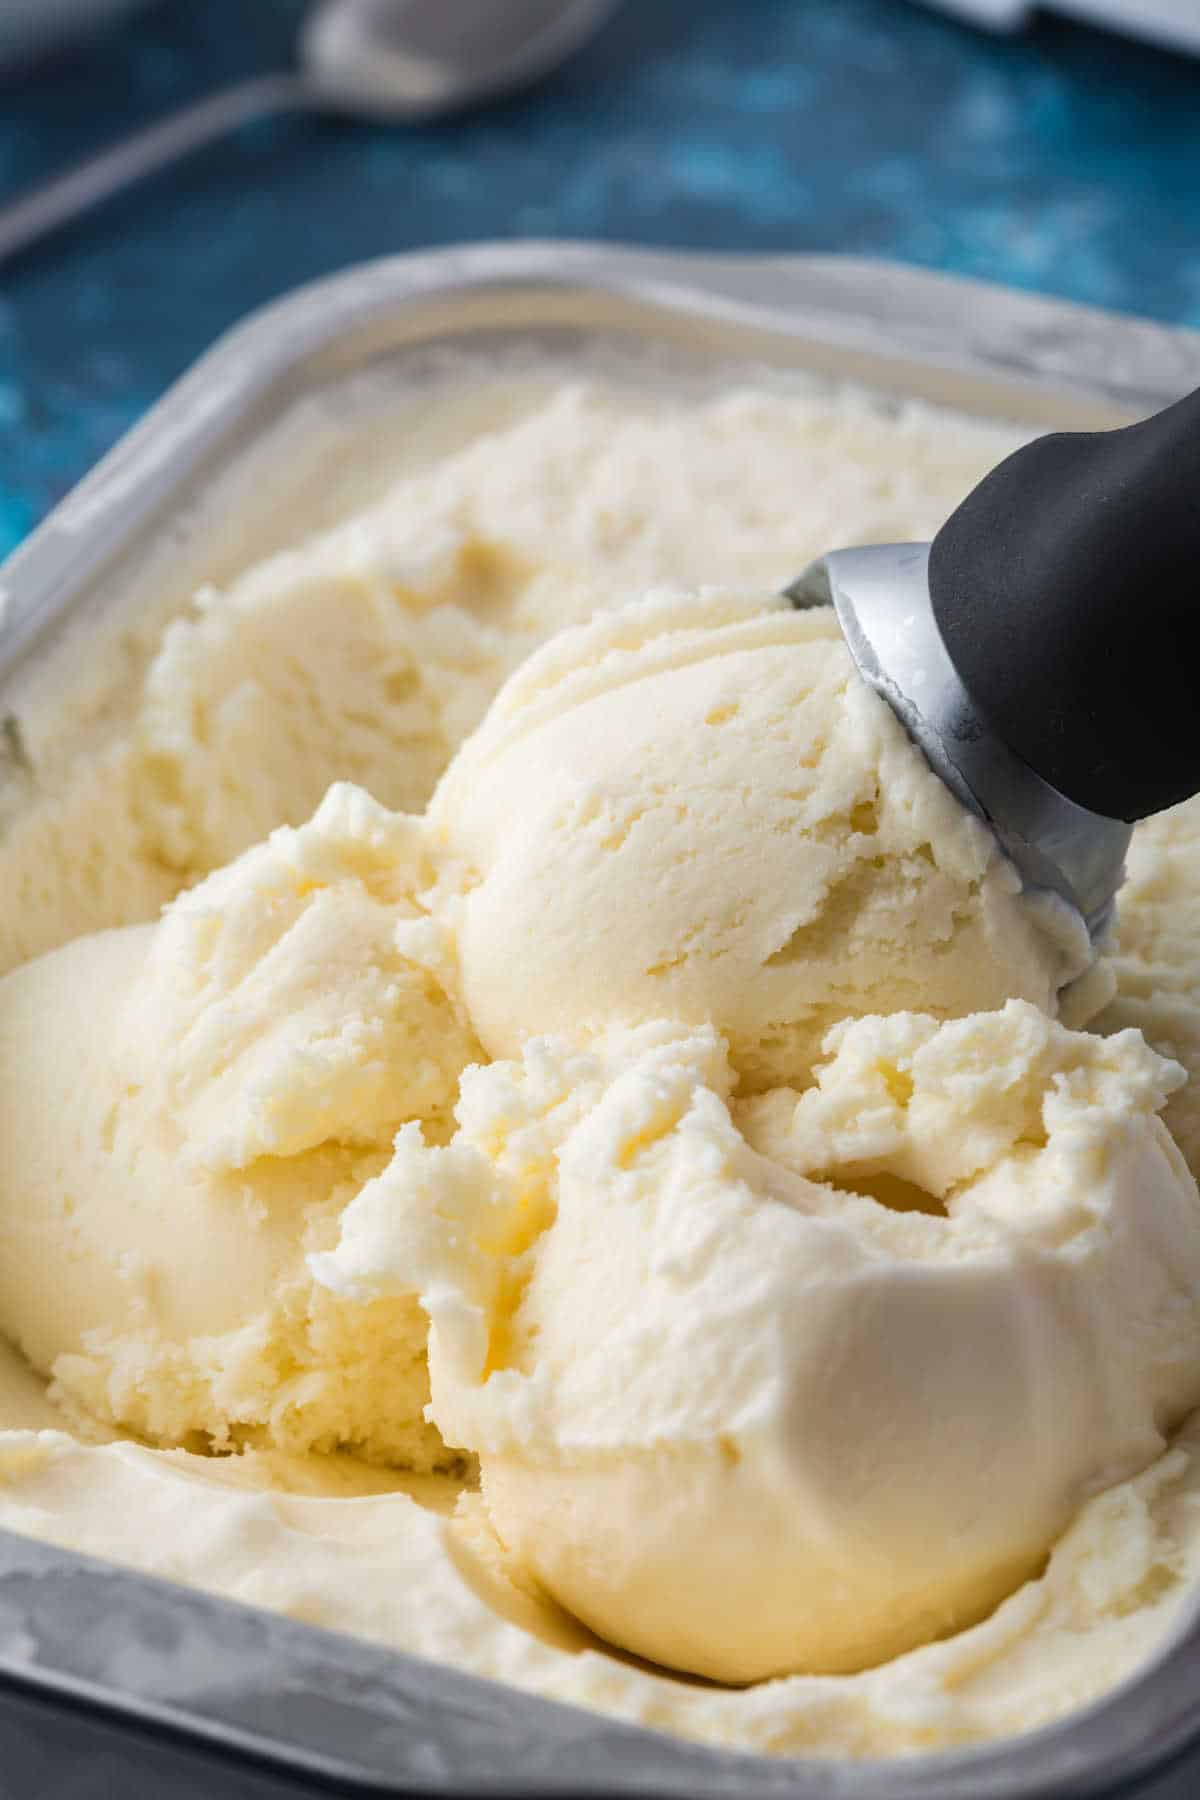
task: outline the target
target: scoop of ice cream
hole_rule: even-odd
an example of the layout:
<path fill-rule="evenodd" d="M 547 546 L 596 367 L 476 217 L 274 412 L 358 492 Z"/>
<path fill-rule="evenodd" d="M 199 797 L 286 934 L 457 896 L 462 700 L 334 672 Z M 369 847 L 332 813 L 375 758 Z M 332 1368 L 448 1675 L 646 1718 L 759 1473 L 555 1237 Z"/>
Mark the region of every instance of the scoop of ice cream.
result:
<path fill-rule="evenodd" d="M 419 1286 L 431 1323 L 432 1412 L 448 1441 L 479 1452 L 485 1503 L 501 1541 L 553 1596 L 613 1643 L 670 1666 L 737 1683 L 793 1671 L 854 1671 L 977 1620 L 1036 1569 L 1086 1493 L 1147 1463 L 1200 1390 L 1200 1195 L 1155 1111 L 1181 1077 L 1132 1031 L 1107 1040 L 1068 1031 L 1026 1003 L 942 1025 L 927 1016 L 866 1017 L 835 1030 L 816 1084 L 801 1094 L 780 1090 L 729 1110 L 730 1074 L 716 1035 L 647 1026 L 579 1050 L 547 1040 L 464 1079 L 457 1137 L 439 1149 L 406 1126 L 393 1164 L 350 1203 L 337 1251 L 313 1259 L 319 1277 L 369 1302 Z"/>
<path fill-rule="evenodd" d="M 422 1467 L 446 1458 L 440 1438 L 421 1416 L 428 1395 L 422 1317 L 411 1301 L 352 1310 L 312 1283 L 304 1253 L 335 1241 L 341 1208 L 387 1159 L 393 1134 L 406 1119 L 420 1118 L 433 1136 L 449 1117 L 461 1067 L 479 1052 L 441 982 L 442 938 L 410 896 L 429 880 L 417 822 L 387 813 L 356 789 L 335 788 L 307 827 L 282 831 L 178 900 L 157 924 L 87 937 L 13 973 L 0 984 L 0 1321 L 34 1366 L 91 1415 L 169 1444 L 204 1436 L 220 1448 L 253 1434 L 293 1449 L 351 1444 L 367 1455 Z"/>
<path fill-rule="evenodd" d="M 947 792 L 888 708 L 857 676 L 832 611 L 798 612 L 779 600 L 719 595 L 653 598 L 552 640 L 511 679 L 443 779 L 430 808 L 431 826 L 462 887 L 457 928 L 464 999 L 482 1042 L 494 1056 L 512 1056 L 538 1032 L 584 1032 L 664 1018 L 718 1025 L 745 1090 L 805 1076 L 829 1027 L 843 1017 L 905 1008 L 954 1017 L 1022 998 L 1054 1013 L 1059 989 L 1085 966 L 1090 955 L 1083 923 L 1060 902 L 1029 897 L 988 831 Z"/>
<path fill-rule="evenodd" d="M 253 845 L 281 822 L 299 824 L 315 808 L 333 776 L 358 783 L 389 806 L 412 811 L 423 806 L 455 746 L 477 723 L 525 641 L 518 629 L 501 629 L 533 576 L 517 553 L 439 520 L 377 515 L 352 522 L 301 550 L 280 553 L 222 592 L 203 588 L 188 613 L 171 624 L 147 673 L 137 729 L 136 804 L 149 844 L 161 862 L 180 872 L 208 871 Z"/>

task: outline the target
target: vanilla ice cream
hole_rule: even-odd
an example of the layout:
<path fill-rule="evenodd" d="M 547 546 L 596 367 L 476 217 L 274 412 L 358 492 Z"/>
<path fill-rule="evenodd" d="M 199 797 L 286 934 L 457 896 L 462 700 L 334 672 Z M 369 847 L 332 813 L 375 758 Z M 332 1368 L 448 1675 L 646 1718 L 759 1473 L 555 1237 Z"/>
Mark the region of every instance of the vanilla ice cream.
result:
<path fill-rule="evenodd" d="M 303 1254 L 335 1239 L 338 1218 L 406 1119 L 421 1119 L 433 1133 L 451 1111 L 461 1069 L 480 1052 L 441 982 L 441 936 L 409 896 L 429 881 L 412 825 L 353 789 L 334 788 L 309 826 L 285 829 L 178 900 L 158 926 L 133 926 L 83 938 L 12 973 L 0 986 L 0 1314 L 8 1336 L 76 1409 L 160 1443 L 228 1447 L 247 1438 L 297 1449 L 347 1447 L 416 1469 L 455 1462 L 421 1414 L 428 1396 L 423 1326 L 413 1307 L 392 1303 L 365 1315 L 313 1287 Z"/>
<path fill-rule="evenodd" d="M 508 674 L 545 638 L 659 584 L 725 583 L 769 593 L 833 543 L 929 537 L 974 482 L 1021 440 L 1015 430 L 798 378 L 772 377 L 772 390 L 736 382 L 659 393 L 638 365 L 613 357 L 611 376 L 591 375 L 574 359 L 530 365 L 527 357 L 506 374 L 498 358 L 472 359 L 410 396 L 371 371 L 373 410 L 356 432 L 333 430 L 327 412 L 283 420 L 186 530 L 170 531 L 122 581 L 89 631 L 87 621 L 29 670 L 8 700 L 0 751 L 0 970 L 93 929 L 151 919 L 176 890 L 241 853 L 281 823 L 303 824 L 334 779 L 354 780 L 387 807 L 417 810 Z"/>
<path fill-rule="evenodd" d="M 800 613 L 780 598 L 728 595 L 651 600 L 557 637 L 512 679 L 442 781 L 429 812 L 440 851 L 457 863 L 462 902 L 454 912 L 464 1002 L 482 1042 L 493 1056 L 514 1056 L 529 1036 L 664 1019 L 719 1025 L 744 1088 L 804 1078 L 830 1026 L 849 1016 L 908 1008 L 951 1017 L 1025 998 L 1054 1013 L 1059 990 L 1090 962 L 1086 930 L 1066 906 L 1029 898 L 989 832 L 950 795 L 888 708 L 858 677 L 831 609 Z"/>
<path fill-rule="evenodd" d="M 835 1029 L 816 1086 L 751 1102 L 738 1125 L 722 1043 L 710 1032 L 684 1039 L 652 1026 L 585 1056 L 542 1040 L 520 1065 L 496 1063 L 464 1078 L 459 1135 L 444 1149 L 402 1132 L 393 1163 L 349 1205 L 338 1251 L 314 1259 L 326 1279 L 369 1300 L 420 1289 L 431 1320 L 432 1413 L 449 1441 L 480 1453 L 483 1501 L 500 1539 L 556 1599 L 610 1641 L 665 1665 L 732 1682 L 864 1668 L 979 1619 L 1036 1569 L 1083 1496 L 1149 1463 L 1200 1391 L 1200 1196 L 1155 1110 L 1183 1077 L 1130 1032 L 1109 1040 L 1065 1031 L 1026 1003 L 1005 1010 L 943 1025 L 911 1013 L 863 1019 Z"/>
<path fill-rule="evenodd" d="M 225 506 L 207 539 L 167 538 L 85 641 L 50 650 L 8 697 L 0 776 L 0 1085 L 0 1389 L 0 1524 L 693 1738 L 776 1753 L 882 1757 L 1027 1731 L 1103 1694 L 1166 1642 L 1200 1581 L 1200 1200 L 1200 1120 L 1188 1075 L 1200 1073 L 1200 972 L 1185 929 L 1200 888 L 1200 810 L 1192 805 L 1136 834 L 1117 943 L 1093 969 L 1078 920 L 1020 889 L 983 829 L 943 791 L 881 701 L 860 686 L 828 617 L 795 615 L 771 596 L 831 544 L 927 538 L 1017 433 L 793 376 L 671 388 L 623 359 L 570 356 L 445 369 L 374 438 L 356 489 L 341 434 L 294 487 L 260 457 L 254 485 L 274 497 L 255 534 Z"/>

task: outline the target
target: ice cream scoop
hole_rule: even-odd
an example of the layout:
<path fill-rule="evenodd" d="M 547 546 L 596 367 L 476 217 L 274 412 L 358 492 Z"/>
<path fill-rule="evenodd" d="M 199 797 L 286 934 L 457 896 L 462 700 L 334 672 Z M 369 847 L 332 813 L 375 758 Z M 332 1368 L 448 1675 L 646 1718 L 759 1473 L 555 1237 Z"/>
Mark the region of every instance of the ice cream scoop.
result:
<path fill-rule="evenodd" d="M 786 593 L 800 607 L 832 603 L 861 676 L 889 702 L 938 774 L 961 800 L 988 822 L 1029 886 L 1052 888 L 1076 906 L 1097 938 L 1110 919 L 1134 822 L 1200 791 L 1200 739 L 1194 719 L 1200 626 L 1196 592 L 1200 547 L 1200 390 L 1141 423 L 1110 432 L 1053 434 L 1033 441 L 1000 463 L 952 514 L 931 544 L 891 544 L 835 551 L 809 566 Z"/>
<path fill-rule="evenodd" d="M 945 789 L 886 705 L 859 680 L 830 610 L 794 611 L 778 596 L 710 591 L 700 595 L 654 594 L 550 641 L 513 676 L 444 776 L 427 813 L 456 945 L 462 1003 L 490 1056 L 517 1056 L 529 1038 L 553 1032 L 575 1036 L 662 1019 L 715 1025 L 726 1038 L 743 1093 L 808 1079 L 829 1028 L 846 1017 L 914 1009 L 949 1018 L 992 1009 L 1020 996 L 1053 1015 L 1060 991 L 1087 969 L 1091 947 L 1076 911 L 1028 892 L 981 822 Z"/>

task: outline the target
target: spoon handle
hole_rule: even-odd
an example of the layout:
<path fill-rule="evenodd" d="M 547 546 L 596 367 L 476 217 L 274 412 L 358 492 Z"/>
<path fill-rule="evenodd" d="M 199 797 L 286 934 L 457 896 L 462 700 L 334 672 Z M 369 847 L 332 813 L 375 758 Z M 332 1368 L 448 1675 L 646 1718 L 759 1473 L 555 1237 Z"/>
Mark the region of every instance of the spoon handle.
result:
<path fill-rule="evenodd" d="M 1132 823 L 1200 791 L 1200 389 L 1143 422 L 1110 432 L 1057 434 L 1033 441 L 1000 464 L 953 513 L 930 548 L 929 591 L 940 634 L 968 693 L 985 720 L 1051 787 L 1093 812 Z"/>
<path fill-rule="evenodd" d="M 0 209 L 0 263 L 6 262 L 54 231 L 133 184 L 260 116 L 313 104 L 312 91 L 302 75 L 285 73 L 246 81 L 215 92 L 132 135 Z"/>

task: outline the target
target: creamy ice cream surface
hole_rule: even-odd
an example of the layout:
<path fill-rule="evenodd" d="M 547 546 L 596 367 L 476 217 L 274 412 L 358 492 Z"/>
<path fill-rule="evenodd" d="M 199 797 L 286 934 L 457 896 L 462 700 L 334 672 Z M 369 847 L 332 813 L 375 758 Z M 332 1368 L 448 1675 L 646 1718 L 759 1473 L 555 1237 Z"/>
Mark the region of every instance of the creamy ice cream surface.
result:
<path fill-rule="evenodd" d="M 683 1038 L 655 1025 L 584 1054 L 536 1040 L 522 1065 L 495 1063 L 464 1077 L 458 1135 L 442 1149 L 402 1132 L 394 1161 L 350 1203 L 337 1252 L 312 1259 L 325 1280 L 370 1302 L 420 1289 L 431 1320 L 432 1413 L 448 1439 L 480 1454 L 483 1504 L 507 1549 L 552 1595 L 611 1642 L 668 1666 L 731 1682 L 864 1668 L 981 1618 L 1035 1570 L 1085 1494 L 1149 1463 L 1200 1392 L 1200 1198 L 1156 1111 L 1180 1077 L 1132 1032 L 1110 1040 L 1066 1031 L 1025 1003 L 944 1025 L 910 1013 L 858 1020 L 832 1033 L 834 1055 L 804 1093 L 778 1089 L 735 1114 L 723 1044 L 711 1031 Z"/>
<path fill-rule="evenodd" d="M 720 1025 L 743 1087 L 759 1088 L 806 1076 L 831 1025 L 850 1015 L 913 1008 L 951 1017 L 1025 997 L 1054 1012 L 1060 990 L 1091 960 L 1085 932 L 1067 908 L 1030 900 L 988 832 L 952 798 L 883 703 L 858 678 L 831 611 L 799 613 L 779 598 L 711 593 L 706 599 L 655 597 L 554 639 L 515 675 L 447 773 L 429 810 L 439 849 L 456 862 L 463 895 L 455 916 L 464 1003 L 490 1054 L 515 1055 L 528 1036 L 664 1018 Z"/>
<path fill-rule="evenodd" d="M 255 1439 L 299 1449 L 352 1446 L 362 1454 L 422 1469 L 455 1461 L 421 1415 L 427 1396 L 423 1329 L 413 1307 L 344 1308 L 311 1283 L 303 1254 L 332 1241 L 343 1206 L 381 1162 L 402 1121 L 419 1118 L 434 1132 L 453 1106 L 460 1071 L 479 1051 L 441 983 L 441 936 L 409 896 L 429 879 L 411 825 L 355 790 L 335 787 L 307 827 L 286 829 L 180 898 L 158 926 L 131 926 L 83 938 L 10 974 L 0 987 L 0 1312 L 6 1333 L 67 1403 L 159 1443 L 229 1445 Z"/>
<path fill-rule="evenodd" d="M 0 1333 L 0 1524 L 666 1729 L 776 1754 L 889 1755 L 1024 1731 L 1107 1691 L 1167 1640 L 1200 1576 L 1200 1247 L 1200 1121 L 1185 1072 L 1200 1071 L 1200 968 L 1189 947 L 1200 830 L 1193 807 L 1138 831 L 1118 944 L 1097 974 L 1078 920 L 1028 893 L 857 678 L 828 616 L 795 614 L 771 595 L 829 544 L 927 536 L 1014 434 L 800 379 L 659 389 L 612 364 L 444 372 L 344 509 L 313 499 L 312 535 L 280 513 L 245 566 L 215 565 L 107 637 L 76 688 L 36 670 L 11 702 L 13 758 L 0 815 Z"/>
<path fill-rule="evenodd" d="M 9 723 L 0 742 L 0 969 L 92 929 L 151 919 L 170 894 L 250 847 L 279 824 L 302 825 L 334 779 L 352 780 L 388 806 L 417 811 L 507 675 L 546 637 L 655 586 L 721 583 L 768 593 L 833 543 L 929 536 L 974 481 L 1020 440 L 1015 430 L 795 378 L 663 387 L 664 374 L 616 357 L 592 374 L 576 359 L 505 372 L 479 358 L 407 394 L 373 375 L 389 411 L 338 437 L 319 414 L 298 437 L 285 419 L 231 491 L 219 491 L 191 531 L 173 530 L 118 587 L 101 622 L 31 669 L 6 702 Z M 279 470 L 297 461 L 306 469 L 289 490 Z M 326 495 L 343 493 L 347 512 L 330 511 Z"/>

